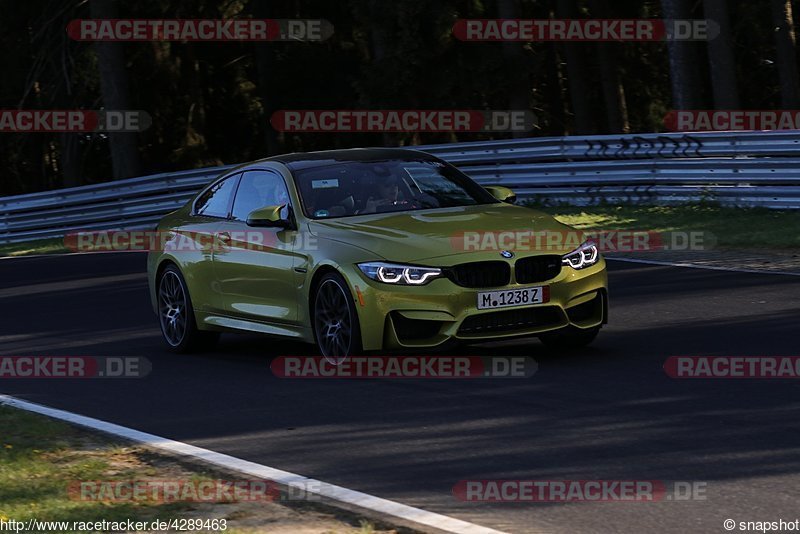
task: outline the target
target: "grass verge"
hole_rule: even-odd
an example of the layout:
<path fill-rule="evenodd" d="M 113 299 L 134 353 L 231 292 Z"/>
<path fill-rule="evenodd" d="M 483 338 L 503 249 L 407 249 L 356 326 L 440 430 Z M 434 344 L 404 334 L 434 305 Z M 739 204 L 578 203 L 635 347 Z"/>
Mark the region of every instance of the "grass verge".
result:
<path fill-rule="evenodd" d="M 718 248 L 739 249 L 800 249 L 800 213 L 792 210 L 774 210 L 763 208 L 733 208 L 696 204 L 677 206 L 595 206 L 579 207 L 561 206 L 536 208 L 555 216 L 560 221 L 579 229 L 594 230 L 631 230 L 661 232 L 683 231 L 688 232 L 709 232 L 715 236 Z"/>
<path fill-rule="evenodd" d="M 54 254 L 71 252 L 68 248 L 64 246 L 64 238 L 50 238 L 48 239 L 36 240 L 10 244 L 0 244 L 0 257 L 5 256 L 21 256 L 37 254 Z"/>
<path fill-rule="evenodd" d="M 166 503 L 135 501 L 98 501 L 78 500 L 68 489 L 77 481 L 204 480 L 232 480 L 231 476 L 203 469 L 76 427 L 0 404 L 0 522 L 37 520 L 54 522 L 141 521 L 184 519 L 227 519 L 227 534 L 294 533 L 309 534 L 333 533 L 362 534 L 412 531 L 373 524 L 353 513 L 310 501 L 291 501 L 208 503 Z M 67 527 L 57 532 L 80 532 Z"/>
<path fill-rule="evenodd" d="M 721 248 L 766 249 L 800 249 L 800 213 L 793 210 L 774 210 L 763 208 L 734 208 L 700 204 L 677 206 L 591 206 L 583 207 L 561 206 L 545 207 L 531 206 L 555 216 L 561 221 L 579 229 L 594 230 L 631 230 L 660 232 L 679 231 L 703 231 L 712 233 L 717 239 L 717 246 Z M 0 245 L 0 256 L 21 256 L 35 254 L 53 254 L 71 252 L 64 245 L 63 238 L 53 238 L 12 244 Z"/>

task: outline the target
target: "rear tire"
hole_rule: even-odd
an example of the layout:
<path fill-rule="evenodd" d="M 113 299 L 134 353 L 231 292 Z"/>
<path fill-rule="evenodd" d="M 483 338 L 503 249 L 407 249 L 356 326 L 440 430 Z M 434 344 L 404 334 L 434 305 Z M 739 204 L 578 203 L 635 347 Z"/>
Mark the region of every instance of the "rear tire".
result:
<path fill-rule="evenodd" d="M 553 332 L 543 334 L 538 337 L 544 345 L 552 349 L 562 351 L 574 350 L 588 346 L 593 342 L 599 333 L 601 328 L 599 326 L 591 329 L 579 329 L 575 327 L 569 327 Z"/>
<path fill-rule="evenodd" d="M 359 320 L 354 300 L 347 284 L 340 274 L 332 272 L 323 276 L 316 286 L 313 298 L 313 308 L 312 312 L 315 340 L 321 355 L 333 364 L 341 364 L 348 356 L 357 355 L 362 351 L 362 343 Z"/>
<path fill-rule="evenodd" d="M 203 349 L 213 348 L 219 338 L 219 333 L 198 330 L 193 308 L 185 281 L 178 268 L 173 265 L 168 265 L 160 274 L 157 285 L 157 296 L 159 323 L 162 335 L 162 339 L 169 350 L 176 353 L 188 353 Z"/>

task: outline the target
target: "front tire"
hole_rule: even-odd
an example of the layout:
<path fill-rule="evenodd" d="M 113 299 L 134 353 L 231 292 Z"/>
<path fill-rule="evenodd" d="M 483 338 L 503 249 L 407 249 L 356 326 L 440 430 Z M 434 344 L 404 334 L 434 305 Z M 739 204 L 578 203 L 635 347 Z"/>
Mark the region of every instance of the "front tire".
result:
<path fill-rule="evenodd" d="M 158 279 L 157 292 L 159 321 L 163 340 L 169 350 L 178 353 L 186 353 L 195 351 L 201 348 L 211 348 L 219 338 L 219 333 L 202 331 L 198 330 L 192 304 L 184 278 L 177 267 L 169 264 L 162 272 Z"/>
<path fill-rule="evenodd" d="M 580 329 L 573 327 L 569 327 L 553 332 L 543 334 L 538 337 L 546 347 L 559 351 L 564 351 L 573 350 L 585 347 L 591 344 L 600 332 L 600 326 L 590 329 Z"/>
<path fill-rule="evenodd" d="M 323 276 L 316 288 L 314 295 L 313 321 L 315 338 L 320 353 L 331 363 L 340 364 L 349 356 L 360 353 L 362 347 L 360 325 L 353 298 L 343 277 L 337 273 L 332 272 Z"/>

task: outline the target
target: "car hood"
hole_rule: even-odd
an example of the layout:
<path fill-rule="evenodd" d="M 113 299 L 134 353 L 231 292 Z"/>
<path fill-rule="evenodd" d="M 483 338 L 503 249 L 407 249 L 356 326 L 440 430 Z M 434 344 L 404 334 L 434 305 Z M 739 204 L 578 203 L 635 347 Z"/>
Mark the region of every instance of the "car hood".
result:
<path fill-rule="evenodd" d="M 484 259 L 498 259 L 500 250 L 519 251 L 519 255 L 544 254 L 564 254 L 575 248 L 577 234 L 569 239 L 561 239 L 558 244 L 545 248 L 525 244 L 524 240 L 510 238 L 508 232 L 528 234 L 532 232 L 554 232 L 561 236 L 571 232 L 572 228 L 557 221 L 551 216 L 536 210 L 508 204 L 485 205 L 395 213 L 373 214 L 326 220 L 314 220 L 309 222 L 309 230 L 318 238 L 344 242 L 367 250 L 386 260 L 400 262 L 418 262 L 435 258 L 452 257 L 454 261 L 441 264 Z M 520 247 L 508 246 L 508 242 L 521 243 Z M 505 233 L 505 240 L 499 239 L 501 232 Z"/>

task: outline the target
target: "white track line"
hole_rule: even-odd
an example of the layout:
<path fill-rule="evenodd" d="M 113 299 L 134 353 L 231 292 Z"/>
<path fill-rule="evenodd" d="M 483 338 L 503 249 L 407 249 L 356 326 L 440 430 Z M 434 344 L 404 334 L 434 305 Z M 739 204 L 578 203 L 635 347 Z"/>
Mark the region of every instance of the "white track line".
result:
<path fill-rule="evenodd" d="M 0 256 L 0 260 L 30 259 L 34 259 L 47 257 L 80 255 L 86 253 L 65 253 L 63 254 L 46 254 L 18 255 L 14 255 Z"/>
<path fill-rule="evenodd" d="M 644 260 L 627 258 L 605 257 L 606 260 L 652 265 L 678 267 L 683 268 L 690 268 L 710 270 L 735 272 L 742 273 L 768 275 L 800 276 L 800 273 L 790 272 L 770 271 L 766 271 L 750 269 L 743 269 L 731 267 L 725 267 L 709 266 L 686 263 L 680 263 L 652 260 Z"/>
<path fill-rule="evenodd" d="M 262 479 L 270 480 L 282 485 L 300 487 L 310 493 L 314 493 L 326 498 L 356 506 L 447 532 L 469 534 L 505 534 L 500 531 L 406 505 L 342 487 L 328 484 L 296 474 L 255 463 L 169 439 L 66 411 L 56 409 L 0 394 L 0 405 L 6 405 L 32 412 L 105 433 L 171 453 L 194 458 L 231 470 Z"/>
<path fill-rule="evenodd" d="M 62 253 L 58 252 L 50 253 L 22 255 L 12 255 L 0 256 L 0 260 L 28 259 L 54 258 L 58 257 L 81 256 L 91 254 L 106 254 L 141 253 L 144 251 L 105 251 L 103 252 L 76 252 Z"/>

